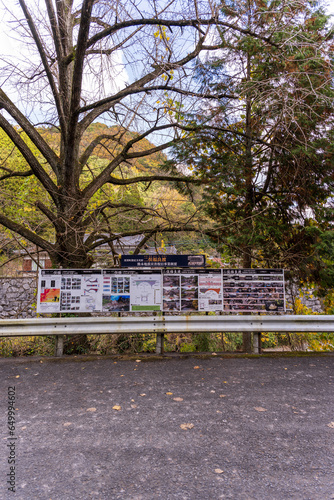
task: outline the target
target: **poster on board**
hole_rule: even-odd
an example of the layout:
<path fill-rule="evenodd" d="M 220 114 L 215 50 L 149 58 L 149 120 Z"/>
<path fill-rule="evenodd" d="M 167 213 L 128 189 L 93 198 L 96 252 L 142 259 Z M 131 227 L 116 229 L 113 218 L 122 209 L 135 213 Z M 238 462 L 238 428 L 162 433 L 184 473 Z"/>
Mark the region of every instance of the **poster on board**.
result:
<path fill-rule="evenodd" d="M 285 312 L 285 307 L 284 270 L 280 269 L 223 269 L 223 292 L 224 312 Z"/>
<path fill-rule="evenodd" d="M 198 296 L 198 303 L 199 305 L 198 310 L 208 312 L 212 311 L 214 312 L 218 312 L 222 311 L 223 307 L 223 301 L 222 278 L 221 269 L 207 271 L 209 270 L 198 271 L 198 287 L 199 291 Z"/>
<path fill-rule="evenodd" d="M 190 269 L 186 270 L 182 269 L 178 270 L 164 271 L 163 276 L 163 310 L 166 312 L 196 312 L 200 311 L 207 312 L 222 311 L 223 306 L 222 279 L 221 270 L 198 270 Z"/>
<path fill-rule="evenodd" d="M 37 303 L 37 313 L 56 313 L 60 312 L 60 304 L 61 282 L 61 271 L 57 270 L 41 270 L 39 274 L 38 292 Z"/>
<path fill-rule="evenodd" d="M 132 275 L 130 284 L 131 292 L 131 311 L 161 311 L 161 287 L 162 277 L 161 273 L 153 273 L 149 271 L 142 271 Z"/>
<path fill-rule="evenodd" d="M 161 310 L 161 272 L 146 271 L 104 270 L 103 275 L 102 311 L 109 312 L 154 311 Z"/>
<path fill-rule="evenodd" d="M 103 279 L 102 302 L 102 312 L 130 312 L 130 274 L 119 271 L 111 270 L 103 270 Z"/>
<path fill-rule="evenodd" d="M 82 270 L 69 270 L 41 270 L 39 274 L 39 289 L 37 305 L 37 313 L 88 312 L 101 311 L 101 299 L 102 295 L 101 284 L 102 271 L 86 269 Z"/>

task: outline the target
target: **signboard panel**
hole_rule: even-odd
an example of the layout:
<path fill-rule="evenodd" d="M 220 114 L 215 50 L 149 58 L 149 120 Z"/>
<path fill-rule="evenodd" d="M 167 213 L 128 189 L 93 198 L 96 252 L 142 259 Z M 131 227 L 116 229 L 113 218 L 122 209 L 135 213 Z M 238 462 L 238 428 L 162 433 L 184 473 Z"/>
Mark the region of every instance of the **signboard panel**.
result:
<path fill-rule="evenodd" d="M 135 268 L 139 267 L 140 268 L 146 267 L 155 268 L 167 268 L 190 267 L 194 268 L 199 267 L 205 267 L 206 261 L 204 255 L 121 255 L 121 267 Z"/>
<path fill-rule="evenodd" d="M 192 270 L 172 270 L 163 272 L 163 311 L 168 312 L 180 311 L 185 312 L 208 311 L 222 311 L 222 289 L 221 270 Z"/>
<path fill-rule="evenodd" d="M 115 269 L 105 270 L 92 269 L 78 270 L 40 270 L 37 306 L 37 313 L 116 312 L 156 311 L 173 312 L 243 312 L 285 312 L 284 270 L 278 269 L 198 269 L 194 269 L 136 270 Z"/>
<path fill-rule="evenodd" d="M 103 280 L 102 303 L 102 312 L 117 312 L 130 311 L 130 279 L 131 273 L 125 273 L 119 270 L 103 270 Z"/>
<path fill-rule="evenodd" d="M 37 305 L 37 312 L 41 313 L 66 312 L 92 312 L 101 310 L 101 284 L 102 270 L 94 270 L 86 269 L 84 270 L 41 270 L 39 277 L 39 289 Z"/>
<path fill-rule="evenodd" d="M 150 271 L 143 271 L 141 272 L 136 272 L 136 274 L 131 276 L 131 311 L 147 311 L 152 310 L 157 311 L 161 311 L 161 291 L 162 273 L 153 273 Z"/>
<path fill-rule="evenodd" d="M 142 271 L 108 270 L 103 270 L 103 286 L 102 311 L 108 312 L 137 311 L 156 311 L 161 309 L 161 272 L 155 272 L 146 270 Z"/>
<path fill-rule="evenodd" d="M 280 269 L 223 269 L 223 290 L 224 312 L 281 312 L 285 311 L 285 300 L 284 271 Z"/>
<path fill-rule="evenodd" d="M 199 294 L 198 298 L 199 302 L 199 311 L 222 311 L 223 303 L 222 276 L 220 268 L 219 270 L 203 271 L 202 270 L 198 271 L 199 275 Z"/>

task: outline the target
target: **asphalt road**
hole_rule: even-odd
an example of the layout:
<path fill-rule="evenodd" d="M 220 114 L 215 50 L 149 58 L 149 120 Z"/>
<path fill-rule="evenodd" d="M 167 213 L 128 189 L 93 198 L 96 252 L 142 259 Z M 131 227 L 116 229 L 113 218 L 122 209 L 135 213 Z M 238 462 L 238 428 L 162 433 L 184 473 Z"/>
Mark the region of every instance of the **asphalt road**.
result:
<path fill-rule="evenodd" d="M 34 360 L 8 359 L 0 361 L 1 399 L 1 445 L 0 498 L 32 500 L 117 499 L 145 500 L 166 499 L 213 500 L 220 499 L 321 500 L 334 499 L 334 356 L 327 355 L 306 357 L 252 358 L 170 359 L 140 362 L 109 359 L 89 360 Z M 8 394 L 15 395 L 15 423 L 8 427 Z M 8 458 L 16 460 L 14 465 L 8 464 Z"/>

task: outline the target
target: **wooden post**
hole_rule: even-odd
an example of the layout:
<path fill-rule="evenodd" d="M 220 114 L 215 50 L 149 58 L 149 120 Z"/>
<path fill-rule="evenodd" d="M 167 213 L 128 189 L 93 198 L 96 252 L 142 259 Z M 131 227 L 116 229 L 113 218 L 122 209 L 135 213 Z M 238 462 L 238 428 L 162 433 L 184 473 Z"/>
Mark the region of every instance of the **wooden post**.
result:
<path fill-rule="evenodd" d="M 164 353 L 164 333 L 157 333 L 156 346 L 156 354 L 161 355 L 165 354 Z"/>
<path fill-rule="evenodd" d="M 63 355 L 63 353 L 64 339 L 62 335 L 55 335 L 55 356 L 58 357 L 62 357 Z"/>

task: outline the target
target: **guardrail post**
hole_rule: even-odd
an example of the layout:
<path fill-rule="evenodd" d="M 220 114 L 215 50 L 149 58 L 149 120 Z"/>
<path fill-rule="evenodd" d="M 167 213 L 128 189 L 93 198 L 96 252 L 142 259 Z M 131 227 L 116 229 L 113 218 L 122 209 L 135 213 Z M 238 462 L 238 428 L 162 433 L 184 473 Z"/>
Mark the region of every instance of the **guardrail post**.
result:
<path fill-rule="evenodd" d="M 64 339 L 62 335 L 55 335 L 55 356 L 58 357 L 62 357 L 63 355 Z"/>
<path fill-rule="evenodd" d="M 157 333 L 156 346 L 156 354 L 163 355 L 164 351 L 164 333 Z"/>
<path fill-rule="evenodd" d="M 253 332 L 253 353 L 258 354 L 260 353 L 260 336 L 261 334 L 257 332 Z"/>

